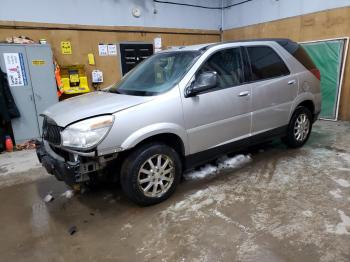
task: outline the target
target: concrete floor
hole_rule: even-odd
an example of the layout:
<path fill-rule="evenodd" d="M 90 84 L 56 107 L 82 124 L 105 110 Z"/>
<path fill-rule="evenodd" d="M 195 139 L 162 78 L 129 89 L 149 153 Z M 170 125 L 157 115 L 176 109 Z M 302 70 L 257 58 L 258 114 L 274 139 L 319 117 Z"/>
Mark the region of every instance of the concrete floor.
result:
<path fill-rule="evenodd" d="M 252 161 L 239 169 L 223 171 L 219 174 L 202 179 L 182 182 L 172 198 L 156 206 L 142 208 L 134 205 L 125 198 L 117 186 L 76 196 L 70 199 L 60 196 L 66 189 L 64 185 L 45 173 L 35 162 L 26 164 L 32 169 L 25 171 L 19 167 L 20 161 L 11 161 L 17 168 L 11 168 L 8 155 L 0 155 L 0 226 L 0 260 L 7 261 L 213 261 L 350 261 L 350 123 L 319 122 L 315 125 L 310 141 L 300 150 L 287 150 L 281 143 L 274 143 L 259 150 L 252 150 Z M 42 199 L 50 190 L 56 198 L 53 202 L 44 203 Z M 71 225 L 77 225 L 77 232 L 71 236 L 67 231 Z M 28 160 L 34 152 L 26 152 Z"/>

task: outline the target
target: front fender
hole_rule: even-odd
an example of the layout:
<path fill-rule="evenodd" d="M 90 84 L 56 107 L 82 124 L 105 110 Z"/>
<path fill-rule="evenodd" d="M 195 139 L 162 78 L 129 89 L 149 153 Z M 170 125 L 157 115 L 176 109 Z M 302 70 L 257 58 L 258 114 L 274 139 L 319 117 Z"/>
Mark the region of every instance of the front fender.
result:
<path fill-rule="evenodd" d="M 153 124 L 142 128 L 129 135 L 122 143 L 121 146 L 124 149 L 129 149 L 135 146 L 144 140 L 150 137 L 161 134 L 169 133 L 177 135 L 182 141 L 184 145 L 185 153 L 185 155 L 187 155 L 189 151 L 188 143 L 187 138 L 187 134 L 185 130 L 180 126 L 176 124 L 172 123 L 156 123 L 158 124 Z"/>

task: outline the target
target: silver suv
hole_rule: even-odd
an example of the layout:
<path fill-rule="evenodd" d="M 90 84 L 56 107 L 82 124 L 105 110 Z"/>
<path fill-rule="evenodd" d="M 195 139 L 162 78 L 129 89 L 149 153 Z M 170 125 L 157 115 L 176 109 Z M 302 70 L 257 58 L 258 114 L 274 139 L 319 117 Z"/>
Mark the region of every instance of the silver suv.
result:
<path fill-rule="evenodd" d="M 69 99 L 54 105 L 44 112 L 43 140 L 37 143 L 37 155 L 44 167 L 59 180 L 65 181 L 68 185 L 92 183 L 103 177 L 120 181 L 123 190 L 130 199 L 141 205 L 151 205 L 167 199 L 174 191 L 181 178 L 183 172 L 216 158 L 222 154 L 235 151 L 247 146 L 279 137 L 290 147 L 295 148 L 302 146 L 308 139 L 313 124 L 321 109 L 320 72 L 300 45 L 287 39 L 260 39 L 247 41 L 219 43 L 173 48 L 156 54 L 147 59 L 130 72 L 117 84 L 104 90 Z"/>

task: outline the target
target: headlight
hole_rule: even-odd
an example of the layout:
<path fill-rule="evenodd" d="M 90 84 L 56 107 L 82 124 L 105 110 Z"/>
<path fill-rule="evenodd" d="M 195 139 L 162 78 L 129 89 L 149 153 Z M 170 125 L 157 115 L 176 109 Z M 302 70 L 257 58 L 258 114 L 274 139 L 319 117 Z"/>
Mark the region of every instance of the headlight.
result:
<path fill-rule="evenodd" d="M 62 144 L 64 146 L 82 149 L 87 149 L 92 147 L 98 144 L 105 136 L 109 131 L 114 121 L 114 115 L 106 115 L 102 116 L 95 117 L 75 123 L 67 127 L 61 132 Z"/>

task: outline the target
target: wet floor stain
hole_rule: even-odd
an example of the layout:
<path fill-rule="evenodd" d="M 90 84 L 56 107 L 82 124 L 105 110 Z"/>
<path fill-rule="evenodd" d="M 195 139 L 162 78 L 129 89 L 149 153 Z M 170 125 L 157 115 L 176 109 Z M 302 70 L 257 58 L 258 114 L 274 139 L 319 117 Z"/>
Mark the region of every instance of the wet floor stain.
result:
<path fill-rule="evenodd" d="M 346 146 L 350 144 L 349 124 L 321 122 L 316 125 L 311 139 L 304 148 L 290 151 L 277 141 L 250 151 L 252 160 L 239 169 L 227 170 L 209 177 L 193 181 L 185 181 L 179 185 L 177 192 L 167 201 L 155 206 L 144 208 L 134 205 L 125 198 L 118 185 L 109 185 L 83 195 L 77 195 L 69 199 L 61 195 L 68 189 L 52 177 L 46 177 L 34 181 L 0 189 L 0 198 L 3 202 L 0 206 L 0 224 L 4 225 L 0 237 L 0 250 L 1 258 L 10 261 L 236 261 L 350 261 L 350 171 L 350 149 Z M 48 204 L 43 201 L 44 196 L 51 190 L 56 199 Z M 71 226 L 76 226 L 76 232 L 71 235 L 68 231 Z M 30 172 L 43 172 L 42 169 Z"/>
<path fill-rule="evenodd" d="M 0 166 L 0 174 L 3 173 L 7 173 L 8 171 L 8 169 L 6 167 L 2 166 Z"/>

